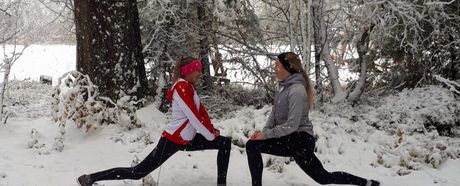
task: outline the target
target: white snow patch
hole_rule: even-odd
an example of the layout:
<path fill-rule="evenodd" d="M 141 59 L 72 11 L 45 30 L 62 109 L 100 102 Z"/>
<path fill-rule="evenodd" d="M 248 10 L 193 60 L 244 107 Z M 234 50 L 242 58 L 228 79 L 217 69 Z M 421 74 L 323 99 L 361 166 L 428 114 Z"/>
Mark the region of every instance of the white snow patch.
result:
<path fill-rule="evenodd" d="M 30 78 L 32 80 L 38 81 L 40 76 L 41 75 L 45 75 L 52 76 L 53 80 L 53 83 L 56 83 L 58 78 L 64 73 L 69 71 L 76 70 L 76 45 L 30 45 L 26 49 L 21 57 L 14 64 L 11 69 L 10 79 L 22 80 Z M 10 45 L 6 45 L 6 53 L 12 52 L 14 46 Z M 0 47 L 0 54 L 4 54 L 3 53 L 3 49 L 4 48 Z M 0 73 L 1 81 L 3 81 L 3 75 L 4 74 Z M 4 56 L 0 55 L 0 61 L 2 61 Z M 20 48 L 24 46 L 18 46 Z"/>

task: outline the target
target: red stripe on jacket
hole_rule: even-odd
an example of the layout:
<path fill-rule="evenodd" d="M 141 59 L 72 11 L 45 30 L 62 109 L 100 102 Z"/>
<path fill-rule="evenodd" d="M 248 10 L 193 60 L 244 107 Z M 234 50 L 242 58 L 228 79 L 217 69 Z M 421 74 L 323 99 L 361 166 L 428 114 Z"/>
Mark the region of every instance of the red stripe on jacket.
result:
<path fill-rule="evenodd" d="M 173 85 L 168 91 L 167 97 L 168 101 L 172 104 L 172 108 L 173 112 L 172 114 L 171 123 L 166 126 L 163 136 L 168 139 L 178 144 L 187 144 L 191 140 L 191 136 L 193 136 L 198 132 L 202 134 L 205 138 L 211 141 L 215 139 L 214 131 L 218 130 L 213 126 L 205 107 L 201 103 L 192 84 L 182 79 L 181 79 Z M 184 123 L 178 123 L 183 121 L 185 119 Z"/>

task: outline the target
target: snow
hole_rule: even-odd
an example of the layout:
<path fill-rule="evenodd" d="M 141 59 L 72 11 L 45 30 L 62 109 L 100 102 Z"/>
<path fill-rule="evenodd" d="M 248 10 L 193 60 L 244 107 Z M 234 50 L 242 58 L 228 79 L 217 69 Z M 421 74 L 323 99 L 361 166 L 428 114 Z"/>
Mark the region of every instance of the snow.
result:
<path fill-rule="evenodd" d="M 41 75 L 51 76 L 53 79 L 53 85 L 57 85 L 57 80 L 65 73 L 71 71 L 76 70 L 76 45 L 30 45 L 24 52 L 24 53 L 12 67 L 10 79 L 23 80 L 29 78 L 32 80 L 38 80 Z M 251 74 L 244 74 L 239 70 L 235 70 L 241 65 L 230 64 L 224 63 L 225 68 L 227 68 L 228 78 L 233 82 L 248 82 L 255 81 Z M 345 84 L 350 79 L 357 79 L 357 73 L 353 73 L 348 70 L 349 69 L 345 67 L 338 69 L 341 84 Z M 272 64 L 274 61 L 262 56 L 256 56 L 257 61 L 259 61 L 261 68 L 265 68 Z M 6 45 L 6 51 L 11 52 L 14 46 L 10 45 Z M 219 51 L 225 56 L 227 55 L 227 51 Z M 2 82 L 3 74 L 0 72 L 0 82 Z M 214 75 L 214 71 L 211 64 L 211 75 Z M 3 54 L 3 48 L 0 46 L 0 54 Z M 3 55 L 0 55 L 0 61 L 3 61 Z M 288 46 L 281 46 L 286 48 L 285 51 L 289 50 Z M 278 50 L 274 50 L 270 52 L 283 52 Z M 270 48 L 274 48 L 276 46 L 270 46 Z M 323 73 L 327 73 L 326 68 Z M 312 73 L 312 79 L 314 77 Z"/>
<path fill-rule="evenodd" d="M 450 90 L 458 94 L 460 94 L 460 91 L 456 89 L 456 87 L 460 88 L 460 83 L 459 83 L 452 81 L 449 80 L 444 78 L 439 75 L 434 75 L 435 79 L 441 82 L 450 87 Z"/>
<path fill-rule="evenodd" d="M 5 110 L 12 114 L 6 124 L 0 124 L 0 186 L 34 185 L 60 186 L 64 185 L 77 186 L 75 180 L 79 175 L 121 166 L 130 166 L 136 158 L 142 159 L 155 147 L 169 116 L 162 113 L 151 104 L 137 111 L 137 118 L 143 127 L 127 130 L 123 125 L 106 125 L 86 133 L 71 123 L 66 126 L 62 153 L 52 149 L 60 130 L 58 124 L 53 122 L 51 114 L 52 90 L 50 85 L 39 84 L 33 81 L 18 81 L 28 77 L 37 82 L 41 74 L 52 76 L 55 84 L 57 79 L 64 73 L 75 69 L 75 46 L 52 46 L 32 45 L 12 68 L 12 77 L 17 79 L 10 82 L 5 106 Z M 345 171 L 362 177 L 380 180 L 384 186 L 429 186 L 433 185 L 448 186 L 460 186 L 460 140 L 458 134 L 450 137 L 441 135 L 435 130 L 428 128 L 423 129 L 428 116 L 435 119 L 439 125 L 451 125 L 459 121 L 459 100 L 447 89 L 435 86 L 403 91 L 394 95 L 363 101 L 357 108 L 346 104 L 329 104 L 317 109 L 310 114 L 317 140 L 316 154 L 328 171 Z M 213 120 L 215 126 L 221 130 L 222 135 L 232 137 L 235 144 L 232 148 L 228 178 L 228 185 L 250 185 L 250 176 L 245 151 L 242 147 L 253 132 L 262 129 L 272 106 L 268 105 L 260 109 L 245 107 L 218 120 Z M 189 185 L 215 185 L 216 177 L 216 159 L 217 151 L 201 151 L 197 152 L 179 152 L 172 157 L 160 168 L 149 175 L 162 186 Z M 269 161 L 274 162 L 272 166 L 265 168 L 263 177 L 264 185 L 269 186 L 287 185 L 304 186 L 319 186 L 293 162 L 283 164 L 287 159 L 267 155 L 263 155 L 265 164 Z M 116 186 L 127 185 L 143 185 L 141 180 L 133 181 L 113 181 L 99 182 L 99 185 Z"/>
<path fill-rule="evenodd" d="M 23 56 L 18 59 L 12 67 L 11 70 L 10 79 L 23 80 L 27 78 L 38 81 L 41 74 L 53 77 L 53 84 L 56 84 L 57 80 L 60 76 L 66 72 L 70 71 L 75 70 L 76 66 L 76 45 L 30 45 L 24 52 Z M 14 46 L 10 45 L 6 45 L 6 50 L 7 54 L 13 50 Z M 4 48 L 0 47 L 0 61 L 4 60 L 3 59 L 3 49 Z M 3 73 L 1 76 L 0 82 L 4 81 L 3 80 Z M 20 50 L 23 46 L 17 46 L 20 48 L 16 50 Z"/>
<path fill-rule="evenodd" d="M 53 139 L 58 135 L 59 127 L 51 119 L 49 105 L 42 104 L 50 99 L 45 96 L 37 96 L 28 106 L 42 108 L 29 110 L 15 107 L 16 117 L 11 118 L 7 124 L 0 126 L 0 186 L 19 185 L 76 185 L 75 180 L 79 175 L 121 166 L 130 166 L 136 158 L 142 159 L 155 147 L 163 127 L 168 123 L 168 117 L 150 105 L 137 111 L 138 118 L 144 127 L 127 131 L 125 127 L 114 125 L 108 125 L 86 133 L 74 125 L 67 125 L 63 152 L 52 151 Z M 348 112 L 346 106 L 329 105 L 321 110 L 312 112 L 311 116 L 315 132 L 318 137 L 316 154 L 328 171 L 346 171 L 359 176 L 381 180 L 385 185 L 400 186 L 414 185 L 425 186 L 432 185 L 455 186 L 460 184 L 460 159 L 449 158 L 436 169 L 430 165 L 422 163 L 417 170 L 410 170 L 410 175 L 398 176 L 398 169 L 386 167 L 377 163 L 379 150 L 395 142 L 395 134 L 379 130 L 365 123 L 366 117 L 358 122 L 351 122 L 349 117 L 367 109 L 371 109 L 370 113 L 380 110 L 365 107 Z M 189 185 L 215 185 L 216 175 L 216 160 L 217 151 L 200 151 L 198 152 L 178 152 L 161 167 L 160 186 Z M 248 106 L 222 119 L 213 121 L 225 136 L 229 136 L 243 144 L 249 135 L 263 127 L 270 110 L 270 105 L 258 110 Z M 293 161 L 287 165 L 281 163 L 285 160 L 264 154 L 264 163 L 270 159 L 281 164 L 282 173 L 276 169 L 266 168 L 263 175 L 264 185 L 271 186 L 283 185 L 314 186 L 320 185 L 310 179 Z M 228 185 L 250 185 L 250 174 L 244 149 L 233 144 L 228 177 Z M 133 181 L 112 181 L 98 182 L 103 185 L 142 185 L 140 180 Z M 393 162 L 398 158 L 396 154 L 384 153 L 388 165 L 395 166 L 398 162 Z M 48 85 L 35 84 L 33 87 L 38 90 L 50 89 Z M 449 149 L 455 143 L 460 146 L 459 138 L 450 138 Z M 159 168 L 150 174 L 154 180 L 158 180 Z M 415 136 L 407 136 L 407 141 L 415 140 Z M 436 140 L 449 138 L 436 136 Z M 28 91 L 31 97 L 34 91 Z M 416 145 L 410 148 L 422 148 Z M 368 118 L 375 117 L 369 113 Z M 399 101 L 396 97 L 391 100 Z"/>

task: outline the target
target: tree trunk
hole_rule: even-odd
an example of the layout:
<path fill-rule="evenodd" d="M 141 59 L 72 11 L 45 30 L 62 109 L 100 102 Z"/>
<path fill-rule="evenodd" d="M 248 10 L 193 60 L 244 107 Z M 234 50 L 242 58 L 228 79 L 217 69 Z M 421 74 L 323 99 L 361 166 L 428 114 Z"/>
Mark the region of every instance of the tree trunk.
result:
<path fill-rule="evenodd" d="M 288 3 L 289 7 L 286 13 L 287 13 L 286 18 L 288 25 L 288 29 L 289 47 L 290 49 L 288 50 L 293 52 L 297 50 L 295 42 L 296 38 L 295 34 L 293 30 L 293 22 L 292 24 L 294 17 L 293 19 L 292 13 L 293 15 L 293 4 L 292 0 L 289 0 Z"/>
<path fill-rule="evenodd" d="M 457 62 L 458 64 L 460 60 L 457 55 L 458 55 L 458 49 L 455 49 L 455 46 L 451 44 L 450 51 L 450 57 L 451 61 L 450 68 L 450 76 L 446 76 L 449 77 L 450 77 L 451 80 L 457 80 L 458 68 L 456 64 Z M 450 41 L 453 41 L 454 39 L 454 38 L 451 33 L 449 36 Z"/>
<path fill-rule="evenodd" d="M 210 63 L 209 58 L 210 48 L 210 44 L 208 35 L 211 34 L 211 29 L 209 26 L 211 22 L 209 19 L 212 16 L 208 16 L 209 12 L 208 13 L 206 6 L 207 6 L 206 2 L 208 1 L 198 2 L 197 11 L 198 19 L 200 27 L 199 28 L 199 42 L 200 54 L 199 52 L 200 59 L 203 65 L 203 72 L 202 70 L 204 83 L 203 84 L 203 89 L 206 91 L 211 91 L 213 87 L 213 81 L 210 72 Z"/>
<path fill-rule="evenodd" d="M 121 97 L 126 95 L 133 96 L 134 100 L 138 100 L 144 97 L 147 93 L 147 82 L 145 69 L 142 52 L 142 47 L 140 35 L 139 15 L 136 0 L 93 1 L 89 0 L 75 0 L 75 17 L 77 41 L 77 70 L 88 75 L 99 88 L 101 95 L 109 97 L 113 100 L 117 100 Z"/>
<path fill-rule="evenodd" d="M 367 78 L 367 64 L 368 62 L 367 55 L 369 47 L 369 40 L 370 42 L 369 34 L 374 26 L 371 26 L 371 27 L 364 31 L 361 36 L 360 40 L 357 43 L 357 47 L 356 45 L 358 56 L 358 62 L 360 65 L 360 75 L 357 83 L 353 90 L 349 95 L 348 97 L 348 101 L 355 102 L 359 99 L 365 87 L 365 83 Z"/>
<path fill-rule="evenodd" d="M 330 40 L 327 39 L 326 28 L 325 22 L 322 16 L 322 10 L 321 1 L 317 1 L 312 4 L 312 11 L 313 17 L 315 21 L 315 47 L 317 47 L 318 41 L 321 42 L 321 51 L 320 56 L 324 61 L 327 69 L 330 82 L 334 93 L 334 97 L 330 101 L 334 103 L 339 102 L 345 100 L 347 94 L 342 88 L 338 78 L 338 71 L 331 57 L 330 52 L 330 48 L 329 44 Z"/>
<path fill-rule="evenodd" d="M 301 34 L 303 39 L 302 46 L 303 50 L 302 51 L 302 56 L 304 64 L 304 68 L 306 71 L 308 75 L 309 73 L 311 58 L 311 26 L 310 22 L 311 18 L 311 0 L 304 0 L 303 6 L 302 8 L 306 11 L 301 13 Z"/>
<path fill-rule="evenodd" d="M 9 78 L 13 64 L 19 59 L 19 57 L 23 55 L 23 53 L 28 46 L 27 45 L 22 48 L 20 52 L 16 51 L 17 44 L 15 38 L 14 43 L 14 48 L 12 54 L 12 56 L 7 56 L 5 52 L 5 45 L 3 45 L 4 57 L 3 62 L 1 65 L 1 70 L 3 71 L 4 75 L 3 83 L 0 86 L 1 95 L 0 96 L 0 121 L 6 124 L 8 117 L 8 115 L 4 116 L 4 111 L 5 93 L 7 91 L 9 80 Z"/>
<path fill-rule="evenodd" d="M 0 121 L 4 123 L 5 125 L 6 121 L 5 119 L 5 122 L 3 121 L 4 117 L 4 104 L 5 92 L 7 88 L 8 84 L 11 67 L 11 60 L 5 57 L 3 66 L 4 74 L 4 80 L 2 84 L 1 85 L 0 105 Z"/>
<path fill-rule="evenodd" d="M 310 4 L 311 8 L 310 7 L 312 18 L 313 23 L 313 27 L 314 33 L 313 31 L 314 40 L 315 60 L 315 70 L 316 84 L 315 88 L 316 90 L 319 103 L 321 103 L 323 100 L 322 92 L 323 88 L 322 80 L 321 75 L 321 53 L 322 49 L 321 38 L 319 32 L 319 25 L 320 27 L 319 19 L 317 19 L 317 17 L 319 9 L 319 4 Z"/>

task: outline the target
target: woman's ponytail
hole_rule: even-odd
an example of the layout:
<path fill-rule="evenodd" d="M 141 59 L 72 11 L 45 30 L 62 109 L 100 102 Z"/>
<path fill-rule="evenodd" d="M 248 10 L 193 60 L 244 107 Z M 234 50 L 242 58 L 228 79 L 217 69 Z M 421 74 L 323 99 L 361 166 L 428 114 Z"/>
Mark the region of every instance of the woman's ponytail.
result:
<path fill-rule="evenodd" d="M 313 88 L 312 83 L 308 75 L 306 70 L 303 67 L 301 63 L 300 59 L 297 54 L 296 54 L 292 52 L 288 52 L 284 54 L 286 55 L 287 60 L 296 71 L 302 74 L 306 82 L 306 86 L 305 84 L 307 94 L 308 108 L 309 112 L 310 111 L 313 109 L 314 101 L 314 92 Z"/>
<path fill-rule="evenodd" d="M 306 82 L 306 88 L 308 104 L 308 109 L 310 112 L 313 108 L 314 100 L 314 92 L 313 88 L 312 83 L 308 75 L 305 71 L 306 70 L 302 69 L 302 73 L 304 78 Z"/>

